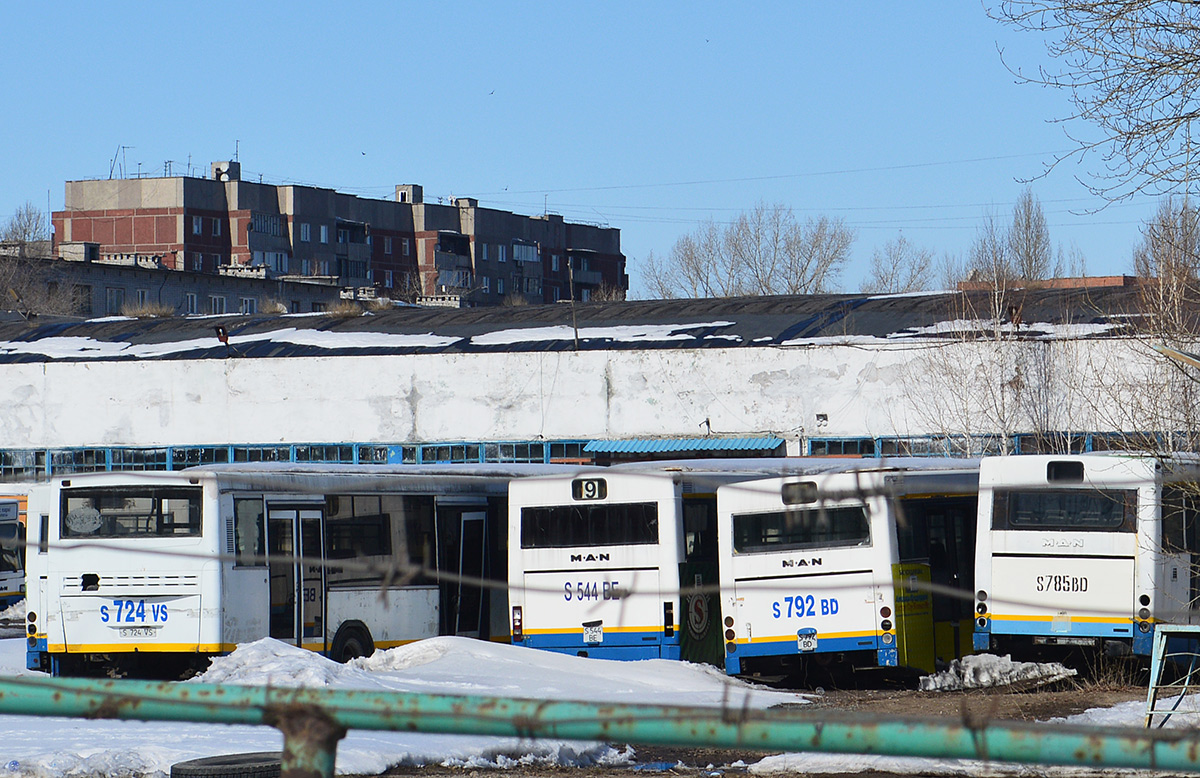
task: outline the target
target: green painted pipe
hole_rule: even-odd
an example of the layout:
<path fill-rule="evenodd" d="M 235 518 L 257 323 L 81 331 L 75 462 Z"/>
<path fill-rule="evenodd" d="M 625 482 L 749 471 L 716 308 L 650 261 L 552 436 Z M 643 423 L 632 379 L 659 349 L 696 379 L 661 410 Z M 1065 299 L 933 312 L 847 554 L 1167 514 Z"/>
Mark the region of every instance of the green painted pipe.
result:
<path fill-rule="evenodd" d="M 9 714 L 274 725 L 283 730 L 292 747 L 317 746 L 314 758 L 304 764 L 316 775 L 330 775 L 334 748 L 344 729 L 392 730 L 683 746 L 702 746 L 790 752 L 812 751 L 1117 768 L 1133 767 L 1176 772 L 1200 772 L 1200 732 L 1085 727 L 1061 725 L 930 720 L 883 720 L 796 708 L 762 711 L 739 708 L 735 699 L 722 709 L 644 705 L 624 705 L 360 691 L 21 677 L 0 679 L 0 713 Z M 317 719 L 325 728 L 305 726 L 285 726 Z"/>

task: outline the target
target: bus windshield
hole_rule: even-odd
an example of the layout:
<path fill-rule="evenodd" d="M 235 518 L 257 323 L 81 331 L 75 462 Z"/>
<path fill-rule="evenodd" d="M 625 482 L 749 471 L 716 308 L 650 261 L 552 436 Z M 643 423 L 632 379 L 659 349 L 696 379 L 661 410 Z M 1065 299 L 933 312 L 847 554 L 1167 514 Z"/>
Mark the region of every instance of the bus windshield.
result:
<path fill-rule="evenodd" d="M 813 509 L 799 509 L 733 515 L 733 543 L 735 552 L 746 553 L 834 547 L 870 545 L 870 535 L 865 506 L 851 506 Z"/>
<path fill-rule="evenodd" d="M 1137 490 L 1061 489 L 1028 491 L 995 491 L 993 506 L 993 530 L 1065 530 L 1133 532 Z"/>
<path fill-rule="evenodd" d="M 62 490 L 60 537 L 67 538 L 106 538 L 199 536 L 201 532 L 201 487 L 132 488 L 115 487 Z"/>

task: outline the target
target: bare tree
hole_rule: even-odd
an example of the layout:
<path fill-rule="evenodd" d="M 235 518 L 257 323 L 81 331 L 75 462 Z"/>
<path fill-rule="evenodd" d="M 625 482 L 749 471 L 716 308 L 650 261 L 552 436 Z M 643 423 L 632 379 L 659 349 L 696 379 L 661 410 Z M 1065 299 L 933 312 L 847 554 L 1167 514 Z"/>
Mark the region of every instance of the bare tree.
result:
<path fill-rule="evenodd" d="M 869 276 L 862 286 L 863 293 L 886 294 L 922 291 L 929 289 L 933 267 L 933 253 L 929 250 L 912 243 L 901 234 L 885 243 L 882 249 L 876 248 L 872 255 Z"/>
<path fill-rule="evenodd" d="M 961 255 L 945 252 L 938 262 L 935 270 L 937 286 L 946 290 L 953 290 L 957 288 L 959 283 L 967 278 L 968 274 L 966 263 Z"/>
<path fill-rule="evenodd" d="M 705 222 L 694 232 L 679 239 L 666 260 L 651 254 L 645 260 L 643 273 L 650 293 L 660 298 L 819 293 L 832 291 L 847 260 L 855 235 L 842 220 L 823 216 L 798 222 L 790 208 L 779 204 L 770 206 L 761 203 L 723 228 L 714 221 Z"/>
<path fill-rule="evenodd" d="M 1014 207 L 1012 224 L 1007 236 L 1010 261 L 1013 271 L 1017 277 L 1027 281 L 1043 280 L 1055 274 L 1057 269 L 1053 267 L 1053 251 L 1043 208 L 1030 187 L 1026 187 Z"/>
<path fill-rule="evenodd" d="M 10 252 L 22 257 L 34 255 L 35 244 L 49 240 L 48 224 L 44 213 L 31 202 L 24 203 L 0 229 L 0 243 L 9 244 Z"/>
<path fill-rule="evenodd" d="M 1134 250 L 1133 261 L 1136 275 L 1142 279 L 1141 287 L 1143 312 L 1152 334 L 1178 344 L 1190 341 L 1200 330 L 1194 314 L 1200 296 L 1200 214 L 1187 198 L 1169 197 L 1162 200 L 1156 213 L 1144 226 L 1141 244 Z"/>
<path fill-rule="evenodd" d="M 1001 298 L 1016 279 L 1016 274 L 1007 230 L 1001 225 L 995 212 L 987 212 L 984 216 L 984 221 L 977 229 L 976 236 L 969 251 L 967 263 L 968 273 L 968 280 L 992 290 Z M 1003 307 L 993 304 L 990 312 L 993 318 L 999 319 Z"/>
<path fill-rule="evenodd" d="M 988 11 L 992 17 L 1015 28 L 1045 36 L 1046 51 L 1059 67 L 1028 72 L 1007 63 L 1027 83 L 1062 89 L 1068 93 L 1075 110 L 1055 120 L 1067 124 L 1067 134 L 1076 144 L 1076 149 L 1055 159 L 1050 168 L 1068 158 L 1097 153 L 1103 162 L 1087 184 L 1093 193 L 1111 200 L 1125 199 L 1136 193 L 1167 194 L 1194 179 L 1199 150 L 1192 142 L 1191 124 L 1200 114 L 1200 4 L 1186 0 L 1167 2 L 1159 0 L 1003 0 Z M 1082 122 L 1100 130 L 1097 137 L 1073 129 Z"/>

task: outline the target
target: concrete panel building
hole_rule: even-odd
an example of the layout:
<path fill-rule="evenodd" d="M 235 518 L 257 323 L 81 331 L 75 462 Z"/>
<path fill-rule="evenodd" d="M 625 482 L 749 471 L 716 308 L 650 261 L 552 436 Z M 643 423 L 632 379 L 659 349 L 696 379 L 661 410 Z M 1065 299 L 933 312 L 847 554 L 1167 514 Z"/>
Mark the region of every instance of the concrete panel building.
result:
<path fill-rule="evenodd" d="M 367 199 L 318 187 L 267 184 L 243 180 L 239 162 L 215 162 L 209 178 L 177 177 L 67 181 L 64 210 L 52 213 L 55 255 L 72 258 L 85 243 L 98 245 L 96 261 L 210 274 L 226 269 L 254 269 L 268 279 L 318 280 L 344 288 L 369 289 L 383 297 L 493 306 L 517 298 L 531 304 L 564 299 L 590 300 L 595 295 L 622 298 L 629 285 L 618 229 L 567 222 L 559 215 L 526 216 L 482 207 L 472 198 L 460 198 L 449 204 L 425 202 L 422 186 L 397 185 L 394 200 Z"/>

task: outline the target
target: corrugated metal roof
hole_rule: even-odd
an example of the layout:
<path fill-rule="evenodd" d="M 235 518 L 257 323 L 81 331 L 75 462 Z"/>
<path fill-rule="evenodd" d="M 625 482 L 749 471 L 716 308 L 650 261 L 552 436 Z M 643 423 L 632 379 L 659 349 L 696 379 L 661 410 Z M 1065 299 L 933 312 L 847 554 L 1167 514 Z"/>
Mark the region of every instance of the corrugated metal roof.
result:
<path fill-rule="evenodd" d="M 705 437 L 699 438 L 644 439 L 594 440 L 585 445 L 584 451 L 590 453 L 659 453 L 705 451 L 750 451 L 773 450 L 784 444 L 784 439 L 775 437 L 741 437 L 737 438 Z"/>

